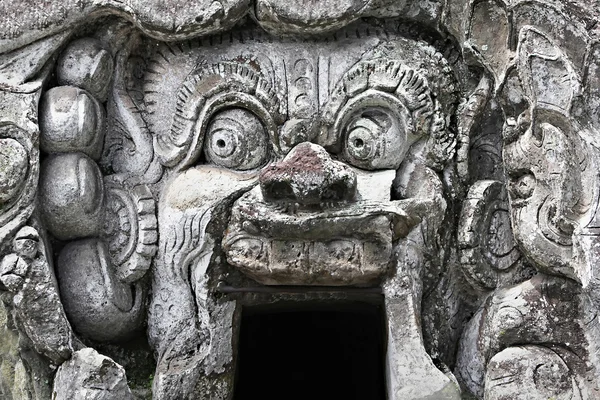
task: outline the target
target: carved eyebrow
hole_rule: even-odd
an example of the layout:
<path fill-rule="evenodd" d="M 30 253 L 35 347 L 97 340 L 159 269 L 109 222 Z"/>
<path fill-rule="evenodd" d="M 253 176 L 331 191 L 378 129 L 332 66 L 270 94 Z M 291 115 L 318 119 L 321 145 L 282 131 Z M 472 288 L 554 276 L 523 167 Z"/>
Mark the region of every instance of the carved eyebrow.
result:
<path fill-rule="evenodd" d="M 436 103 L 426 80 L 421 74 L 398 60 L 392 60 L 384 58 L 377 59 L 361 62 L 357 64 L 344 75 L 332 93 L 329 101 L 325 106 L 321 114 L 322 123 L 319 141 L 327 146 L 334 145 L 340 129 L 339 123 L 349 112 L 348 107 L 369 95 L 369 92 L 377 92 L 379 97 L 393 103 L 404 109 L 408 116 L 415 121 L 424 121 L 430 119 L 436 110 Z"/>
<path fill-rule="evenodd" d="M 283 116 L 280 112 L 280 101 L 271 83 L 259 73 L 254 71 L 247 66 L 229 62 L 223 62 L 198 68 L 189 75 L 180 86 L 178 91 L 175 112 L 169 131 L 155 137 L 155 147 L 163 165 L 184 167 L 194 160 L 201 152 L 204 132 L 212 115 L 218 110 L 235 106 L 243 107 L 254 113 L 263 122 L 276 149 L 278 148 L 278 131 L 277 126 L 283 122 Z"/>
<path fill-rule="evenodd" d="M 375 112 L 370 112 L 368 109 L 367 111 L 363 112 L 360 117 L 364 119 L 366 119 L 375 125 L 379 128 L 381 128 L 388 129 L 391 125 L 391 121 L 383 115 Z M 377 116 L 381 116 L 383 118 L 377 118 Z"/>

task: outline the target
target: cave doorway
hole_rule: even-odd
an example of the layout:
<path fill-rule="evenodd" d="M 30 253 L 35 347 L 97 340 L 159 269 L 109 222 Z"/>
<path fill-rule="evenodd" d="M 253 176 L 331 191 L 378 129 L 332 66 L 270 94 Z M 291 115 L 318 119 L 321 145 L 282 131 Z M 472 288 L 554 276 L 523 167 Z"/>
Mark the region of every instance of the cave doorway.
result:
<path fill-rule="evenodd" d="M 239 341 L 239 353 L 234 400 L 307 399 L 315 400 L 352 399 L 386 400 L 384 371 L 385 337 L 385 326 L 382 305 L 358 303 L 328 305 L 324 304 L 298 305 L 282 307 L 248 307 L 243 310 Z"/>

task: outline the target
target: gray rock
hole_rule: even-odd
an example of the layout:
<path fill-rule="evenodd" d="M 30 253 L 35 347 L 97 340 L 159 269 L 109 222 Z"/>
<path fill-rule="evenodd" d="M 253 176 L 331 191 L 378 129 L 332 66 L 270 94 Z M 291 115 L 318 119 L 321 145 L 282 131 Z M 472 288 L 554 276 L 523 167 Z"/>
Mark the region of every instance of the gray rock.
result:
<path fill-rule="evenodd" d="M 59 367 L 54 382 L 53 399 L 60 400 L 82 399 L 89 400 L 133 400 L 134 398 L 127 384 L 127 380 L 124 369 L 110 358 L 101 355 L 92 348 L 85 348 L 74 353 L 72 358 Z"/>
<path fill-rule="evenodd" d="M 66 317 L 61 303 L 53 269 L 48 259 L 49 255 L 47 244 L 34 228 L 26 226 L 18 231 L 13 241 L 12 253 L 7 255 L 0 260 L 0 282 L 12 295 L 12 304 L 18 322 L 36 350 L 57 365 L 70 357 L 76 342 L 69 322 Z"/>
<path fill-rule="evenodd" d="M 61 85 L 75 86 L 85 90 L 101 102 L 106 101 L 106 97 L 111 83 L 113 70 L 113 61 L 109 52 L 102 48 L 102 44 L 99 40 L 90 38 L 82 38 L 70 43 L 62 53 L 57 62 L 56 70 L 58 83 Z M 84 111 L 84 116 L 92 114 Z"/>
<path fill-rule="evenodd" d="M 1 350 L 0 355 L 0 394 L 3 399 L 10 400 L 33 399 L 39 400 L 51 398 L 52 382 L 55 369 L 47 358 L 35 351 L 31 342 L 25 334 L 20 333 L 11 314 L 11 308 L 4 303 L 0 301 L 0 346 Z"/>
<path fill-rule="evenodd" d="M 513 399 L 517 400 L 524 399 L 582 399 L 582 393 L 578 387 L 574 373 L 562 358 L 563 354 L 541 346 L 526 346 L 522 347 L 510 347 L 495 355 L 489 362 L 486 377 L 486 390 L 484 398 L 490 400 Z"/>
<path fill-rule="evenodd" d="M 11 138 L 2 138 L 0 142 L 0 203 L 5 203 L 15 197 L 25 180 L 27 172 L 28 157 L 27 152 L 23 146 L 17 141 Z"/>
<path fill-rule="evenodd" d="M 40 146 L 43 151 L 51 153 L 81 152 L 96 160 L 100 157 L 104 137 L 105 113 L 103 108 L 93 96 L 86 91 L 73 86 L 62 86 L 53 88 L 45 93 L 41 101 L 40 110 Z"/>

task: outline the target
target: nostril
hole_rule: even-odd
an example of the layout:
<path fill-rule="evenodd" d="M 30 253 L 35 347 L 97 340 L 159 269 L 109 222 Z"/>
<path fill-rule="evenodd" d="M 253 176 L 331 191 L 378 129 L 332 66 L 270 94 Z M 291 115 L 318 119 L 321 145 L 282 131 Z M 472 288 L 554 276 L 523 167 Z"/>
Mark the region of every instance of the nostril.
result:
<path fill-rule="evenodd" d="M 346 192 L 349 190 L 346 186 L 340 183 L 335 183 L 331 185 L 323 192 L 322 197 L 323 200 L 337 200 L 337 201 L 346 199 Z"/>
<path fill-rule="evenodd" d="M 262 185 L 263 197 L 267 200 L 273 201 L 280 200 L 294 200 L 297 199 L 291 186 L 288 182 L 282 181 L 274 181 Z"/>
<path fill-rule="evenodd" d="M 290 185 L 286 182 L 274 182 L 271 186 L 271 192 L 275 197 L 280 198 L 285 198 L 294 197 L 294 194 L 292 189 Z"/>

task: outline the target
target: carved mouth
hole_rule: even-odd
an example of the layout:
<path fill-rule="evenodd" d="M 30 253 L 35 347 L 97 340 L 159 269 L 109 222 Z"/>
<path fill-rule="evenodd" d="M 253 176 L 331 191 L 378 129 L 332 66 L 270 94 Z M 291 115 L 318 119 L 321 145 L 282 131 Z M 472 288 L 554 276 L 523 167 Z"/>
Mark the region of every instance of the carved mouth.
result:
<path fill-rule="evenodd" d="M 236 266 L 245 273 L 263 284 L 312 285 L 366 285 L 378 282 L 386 273 L 392 259 L 392 244 L 394 240 L 406 234 L 414 224 L 399 202 L 384 203 L 369 201 L 330 205 L 320 210 L 297 209 L 290 205 L 265 202 L 259 190 L 255 189 L 242 196 L 234 205 L 230 224 L 222 241 L 229 263 Z"/>

